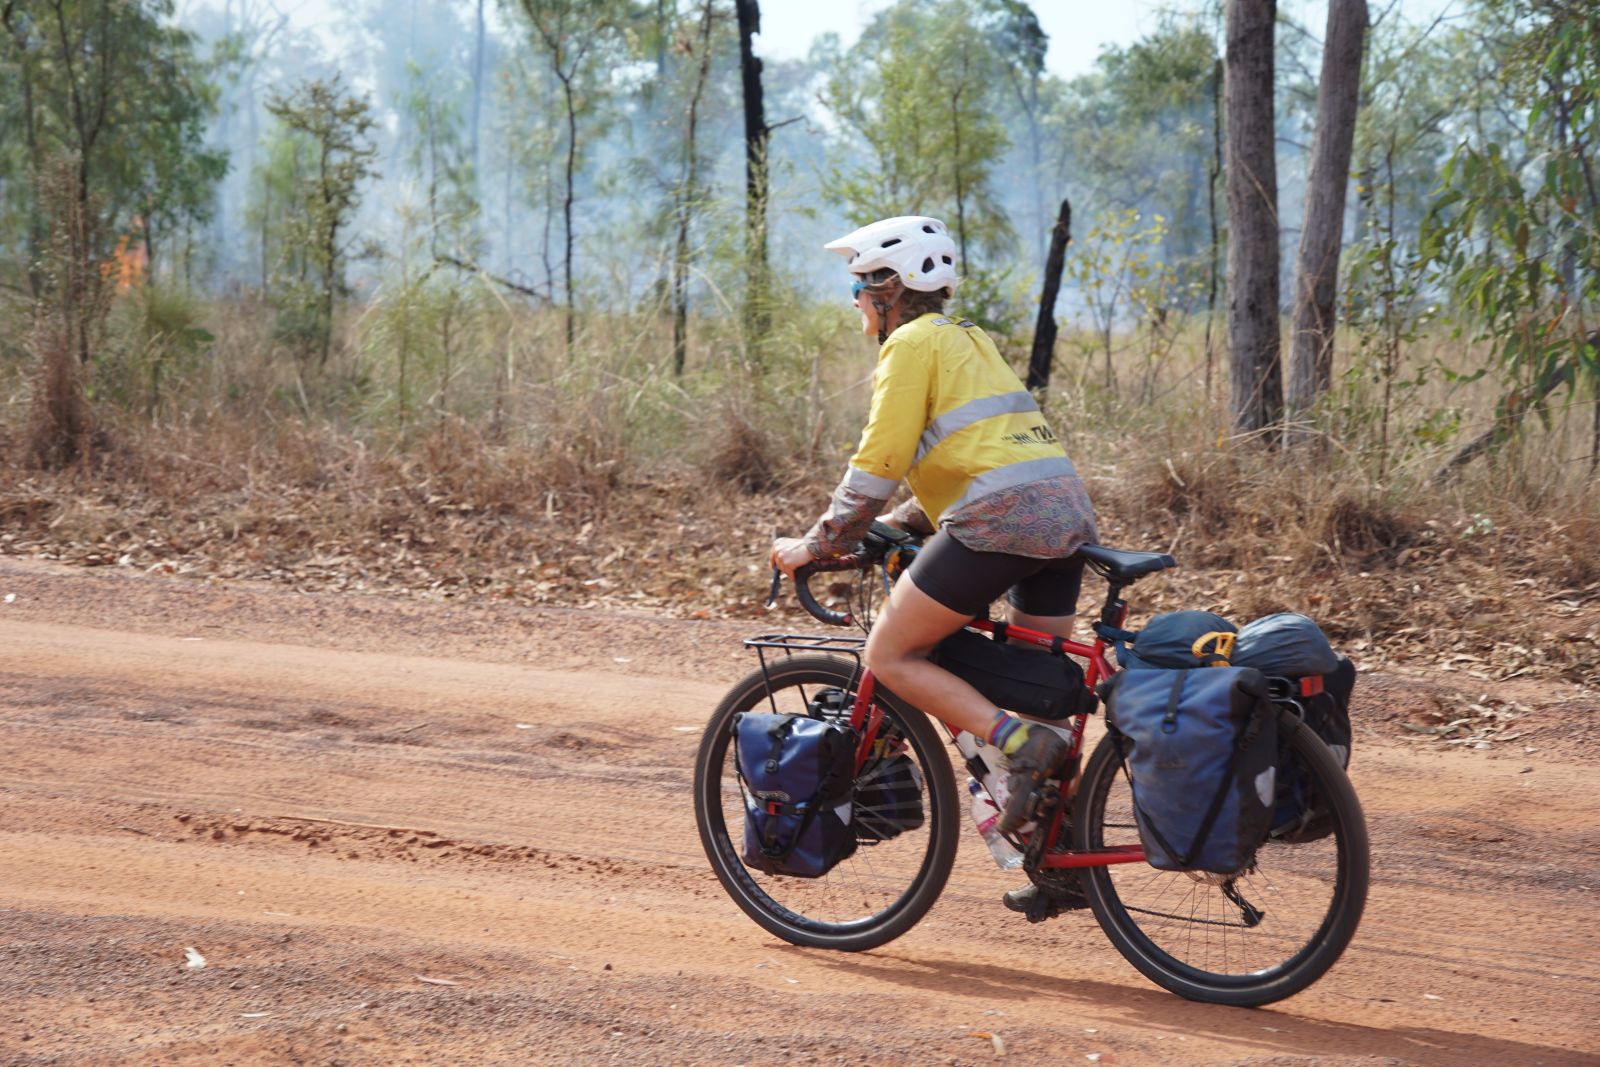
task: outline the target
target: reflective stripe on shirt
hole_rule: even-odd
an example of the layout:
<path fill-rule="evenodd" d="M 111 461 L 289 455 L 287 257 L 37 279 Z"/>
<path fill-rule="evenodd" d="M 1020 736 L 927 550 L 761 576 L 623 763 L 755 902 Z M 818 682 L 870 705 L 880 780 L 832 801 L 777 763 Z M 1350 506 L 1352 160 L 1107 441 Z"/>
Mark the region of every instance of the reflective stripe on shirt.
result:
<path fill-rule="evenodd" d="M 1065 476 L 1077 478 L 1077 473 L 1071 461 L 1063 455 L 1018 462 L 990 470 L 972 479 L 962 496 L 944 510 L 941 517 L 947 516 L 964 505 L 990 494 L 1030 482 Z"/>
<path fill-rule="evenodd" d="M 1002 415 L 1038 412 L 1037 403 L 1031 394 L 1024 390 L 974 399 L 934 418 L 921 438 L 913 463 L 920 462 L 924 456 L 946 438 L 980 421 Z"/>
<path fill-rule="evenodd" d="M 899 481 L 872 474 L 850 464 L 847 469 L 841 484 L 866 496 L 884 500 L 892 497 L 899 485 Z"/>

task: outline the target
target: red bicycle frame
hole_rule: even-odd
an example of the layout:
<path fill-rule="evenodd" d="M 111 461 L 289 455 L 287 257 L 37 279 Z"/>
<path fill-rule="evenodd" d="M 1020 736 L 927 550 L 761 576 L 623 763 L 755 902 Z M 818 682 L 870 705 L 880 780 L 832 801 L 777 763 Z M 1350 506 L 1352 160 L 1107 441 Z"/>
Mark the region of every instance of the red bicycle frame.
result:
<path fill-rule="evenodd" d="M 1065 803 L 1057 805 L 1051 818 L 1038 867 L 1047 869 L 1079 868 L 1145 861 L 1145 852 L 1140 844 L 1112 845 L 1086 851 L 1058 851 L 1053 848 L 1061 832 L 1066 807 Z M 1117 671 L 1106 655 L 1106 641 L 1099 636 L 1090 644 L 1007 623 L 1005 638 L 1035 645 L 1055 654 L 1071 654 L 1086 661 L 1085 684 L 1091 690 Z M 863 765 L 876 740 L 884 713 L 875 698 L 875 679 L 870 670 L 863 666 L 850 721 L 861 737 L 856 756 L 857 770 Z M 1080 713 L 1071 719 L 1068 760 L 1076 759 L 1081 751 L 1088 713 Z M 967 625 L 973 629 L 993 634 L 997 624 L 991 620 L 974 620 Z M 1124 618 L 1118 617 L 1115 624 L 1121 626 Z"/>

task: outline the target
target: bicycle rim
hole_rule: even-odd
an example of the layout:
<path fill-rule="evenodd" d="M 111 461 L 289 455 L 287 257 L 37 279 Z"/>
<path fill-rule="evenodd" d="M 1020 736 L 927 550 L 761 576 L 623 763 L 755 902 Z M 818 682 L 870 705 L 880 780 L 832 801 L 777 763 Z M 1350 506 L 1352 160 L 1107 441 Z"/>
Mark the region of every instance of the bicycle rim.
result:
<path fill-rule="evenodd" d="M 1314 733 L 1291 715 L 1280 713 L 1280 756 L 1295 759 L 1328 805 L 1333 830 L 1325 838 L 1298 844 L 1270 842 L 1259 848 L 1254 867 L 1231 881 L 1200 873 L 1161 871 L 1140 862 L 1086 869 L 1084 883 L 1094 914 L 1110 940 L 1133 965 L 1158 985 L 1193 1000 L 1253 1007 L 1280 1000 L 1304 989 L 1332 967 L 1352 938 L 1364 908 L 1369 878 L 1368 837 L 1359 801 L 1334 756 Z M 1075 839 L 1079 849 L 1138 842 L 1128 779 L 1115 746 L 1108 737 L 1099 744 L 1080 783 Z"/>
<path fill-rule="evenodd" d="M 916 764 L 921 780 L 922 825 L 884 838 L 884 821 L 871 805 L 859 802 L 865 782 L 868 786 L 876 763 L 870 759 L 857 783 L 857 825 L 865 828 L 855 852 L 820 879 L 768 874 L 745 865 L 741 857 L 745 812 L 745 793 L 736 773 L 730 723 L 741 710 L 804 714 L 822 689 L 836 688 L 853 694 L 856 670 L 853 662 L 825 656 L 793 657 L 750 675 L 733 688 L 711 717 L 696 762 L 695 807 L 702 842 L 717 878 L 737 904 L 762 927 L 790 943 L 852 951 L 874 948 L 903 934 L 931 908 L 949 876 L 956 850 L 959 815 L 949 757 L 937 732 L 922 713 L 885 705 L 882 735 Z"/>

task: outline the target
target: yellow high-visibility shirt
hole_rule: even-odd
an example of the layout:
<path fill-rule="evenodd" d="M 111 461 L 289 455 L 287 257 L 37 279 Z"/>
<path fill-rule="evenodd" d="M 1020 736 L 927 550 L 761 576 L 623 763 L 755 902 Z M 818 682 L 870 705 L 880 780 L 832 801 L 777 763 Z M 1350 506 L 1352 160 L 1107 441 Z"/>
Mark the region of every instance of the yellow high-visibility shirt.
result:
<path fill-rule="evenodd" d="M 929 312 L 895 330 L 880 349 L 868 422 L 841 485 L 874 499 L 887 499 L 905 479 L 926 514 L 937 523 L 954 510 L 987 495 L 1027 483 L 1077 474 L 1032 398 L 984 332 L 974 325 Z"/>

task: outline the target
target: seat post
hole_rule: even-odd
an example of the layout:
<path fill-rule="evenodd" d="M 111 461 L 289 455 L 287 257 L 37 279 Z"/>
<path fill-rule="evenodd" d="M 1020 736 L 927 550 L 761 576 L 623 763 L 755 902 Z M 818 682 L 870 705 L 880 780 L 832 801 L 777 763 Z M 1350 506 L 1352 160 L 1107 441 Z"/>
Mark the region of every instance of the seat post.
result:
<path fill-rule="evenodd" d="M 1100 624 L 1115 629 L 1121 628 L 1126 615 L 1127 604 L 1120 595 L 1125 585 L 1108 579 L 1108 592 L 1100 616 Z"/>

